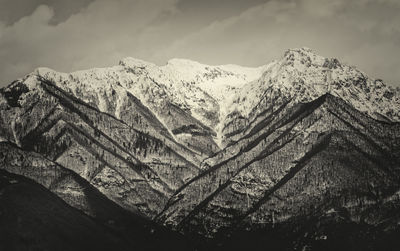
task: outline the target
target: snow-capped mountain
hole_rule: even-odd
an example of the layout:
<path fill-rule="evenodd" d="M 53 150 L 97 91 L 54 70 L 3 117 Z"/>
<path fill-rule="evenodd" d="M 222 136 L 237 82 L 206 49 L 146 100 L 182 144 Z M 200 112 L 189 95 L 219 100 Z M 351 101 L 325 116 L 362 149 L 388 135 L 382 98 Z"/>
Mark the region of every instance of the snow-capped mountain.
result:
<path fill-rule="evenodd" d="M 211 66 L 184 59 L 172 59 L 162 66 L 132 58 L 123 58 L 116 66 L 63 73 L 47 68 L 40 68 L 0 90 L 0 169 L 31 179 L 62 199 L 70 206 L 80 210 L 113 231 L 127 232 L 131 225 L 123 223 L 136 215 L 147 217 L 174 230 L 201 238 L 205 236 L 228 243 L 235 243 L 230 236 L 238 230 L 236 238 L 249 231 L 261 236 L 267 230 L 270 240 L 289 240 L 288 249 L 312 245 L 322 236 L 329 235 L 334 245 L 338 226 L 352 224 L 358 233 L 368 239 L 375 238 L 378 232 L 384 240 L 387 230 L 390 236 L 397 234 L 400 216 L 396 213 L 400 207 L 400 91 L 377 80 L 370 78 L 363 72 L 336 59 L 321 57 L 308 48 L 287 50 L 280 59 L 259 67 L 245 67 L 234 65 Z M 140 220 L 145 225 L 145 236 L 151 236 L 156 225 Z M 122 213 L 125 217 L 114 217 L 113 212 Z"/>
<path fill-rule="evenodd" d="M 62 89 L 93 105 L 101 111 L 108 113 L 120 118 L 121 109 L 124 105 L 127 95 L 132 94 L 148 107 L 173 136 L 172 130 L 178 129 L 165 118 L 165 107 L 169 104 L 175 105 L 187 112 L 194 118 L 213 131 L 213 140 L 220 147 L 224 147 L 222 143 L 226 133 L 223 129 L 230 125 L 232 120 L 240 117 L 250 120 L 258 103 L 273 96 L 279 91 L 279 95 L 294 99 L 299 102 L 307 102 L 317 98 L 323 94 L 328 93 L 341 98 L 359 110 L 379 120 L 394 121 L 400 121 L 400 92 L 392 87 L 385 85 L 382 80 L 371 79 L 366 74 L 351 66 L 341 63 L 336 59 L 325 58 L 314 53 L 311 49 L 305 48 L 287 50 L 281 59 L 260 67 L 252 68 L 233 65 L 210 66 L 193 61 L 182 59 L 171 59 L 166 65 L 160 66 L 133 58 L 126 58 L 121 60 L 118 66 L 106 68 L 98 68 L 68 73 L 62 73 L 46 68 L 39 68 L 21 80 L 30 90 L 36 89 L 37 75 L 53 81 Z M 19 102 L 23 105 L 25 98 L 25 93 L 20 98 Z M 28 91 L 27 96 L 32 93 Z"/>

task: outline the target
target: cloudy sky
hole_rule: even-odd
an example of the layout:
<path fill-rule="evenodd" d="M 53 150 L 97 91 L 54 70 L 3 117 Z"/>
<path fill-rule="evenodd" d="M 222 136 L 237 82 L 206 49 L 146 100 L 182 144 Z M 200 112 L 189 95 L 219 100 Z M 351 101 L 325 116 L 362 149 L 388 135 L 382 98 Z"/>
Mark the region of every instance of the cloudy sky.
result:
<path fill-rule="evenodd" d="M 345 62 L 358 67 L 372 77 L 381 78 L 392 85 L 400 86 L 400 14 L 400 0 L 395 0 L 0 0 L 0 87 L 30 72 L 37 67 L 44 66 L 66 72 L 82 69 L 115 65 L 122 57 L 131 56 L 163 65 L 170 58 L 186 58 L 209 64 L 219 64 L 232 63 L 248 66 L 260 66 L 280 57 L 286 49 L 306 46 L 311 48 L 321 55 L 329 57 L 336 57 Z"/>

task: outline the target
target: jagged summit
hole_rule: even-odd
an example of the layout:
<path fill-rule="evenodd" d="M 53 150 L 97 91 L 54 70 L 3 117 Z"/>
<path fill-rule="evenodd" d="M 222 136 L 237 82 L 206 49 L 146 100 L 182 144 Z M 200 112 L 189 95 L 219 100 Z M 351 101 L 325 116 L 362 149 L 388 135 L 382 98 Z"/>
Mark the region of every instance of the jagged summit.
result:
<path fill-rule="evenodd" d="M 321 56 L 316 54 L 312 49 L 305 47 L 300 48 L 290 49 L 285 52 L 283 57 L 280 61 L 284 64 L 289 65 L 295 68 L 302 69 L 303 67 L 318 66 L 322 67 L 325 61 L 325 58 Z"/>
<path fill-rule="evenodd" d="M 328 93 L 341 98 L 359 110 L 368 114 L 376 119 L 388 121 L 400 121 L 400 96 L 398 91 L 379 80 L 372 79 L 356 68 L 342 63 L 334 58 L 326 58 L 317 54 L 307 47 L 286 50 L 281 58 L 263 66 L 252 68 L 235 65 L 226 65 L 212 66 L 185 59 L 171 59 L 166 64 L 161 66 L 142 60 L 129 57 L 120 60 L 119 65 L 106 68 L 96 68 L 68 73 L 62 73 L 42 67 L 17 82 L 36 92 L 40 97 L 43 93 L 38 86 L 39 81 L 37 76 L 53 81 L 57 86 L 92 105 L 101 111 L 120 118 L 130 94 L 139 99 L 169 131 L 179 142 L 185 134 L 174 135 L 173 130 L 179 130 L 181 124 L 164 116 L 170 110 L 169 106 L 175 105 L 190 115 L 196 121 L 189 124 L 200 123 L 209 128 L 213 143 L 222 148 L 228 132 L 235 121 L 241 118 L 248 120 L 254 115 L 258 104 L 271 102 L 279 96 L 283 99 L 290 98 L 298 102 L 308 102 Z M 18 102 L 24 104 L 34 95 L 30 92 L 18 94 Z"/>
<path fill-rule="evenodd" d="M 330 93 L 345 100 L 361 111 L 365 112 L 375 118 L 396 121 L 400 121 L 400 97 L 399 92 L 392 87 L 386 85 L 379 80 L 369 78 L 366 74 L 354 67 L 341 63 L 337 58 L 325 58 L 314 53 L 311 49 L 305 48 L 287 50 L 281 59 L 273 62 L 267 66 L 260 79 L 243 87 L 235 101 L 242 100 L 246 97 L 258 97 L 255 99 L 248 99 L 248 102 L 240 103 L 239 111 L 243 114 L 248 114 L 266 90 L 272 89 L 279 90 L 283 95 L 294 98 L 300 102 L 308 102 L 326 93 Z"/>
<path fill-rule="evenodd" d="M 130 68 L 134 68 L 138 67 L 141 68 L 152 67 L 156 66 L 155 64 L 139 59 L 131 57 L 127 57 L 125 58 L 124 58 L 119 61 L 119 65 Z"/>

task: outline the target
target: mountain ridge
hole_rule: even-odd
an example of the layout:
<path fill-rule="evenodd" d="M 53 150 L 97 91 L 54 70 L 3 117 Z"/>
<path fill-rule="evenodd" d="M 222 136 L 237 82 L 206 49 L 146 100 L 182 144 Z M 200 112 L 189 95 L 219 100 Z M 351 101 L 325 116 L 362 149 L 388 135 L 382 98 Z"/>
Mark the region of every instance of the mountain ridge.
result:
<path fill-rule="evenodd" d="M 335 59 L 323 58 L 307 48 L 287 50 L 281 59 L 257 68 L 242 67 L 234 65 L 210 66 L 183 59 L 172 59 L 162 66 L 131 58 L 122 59 L 119 65 L 107 68 L 97 68 L 70 73 L 59 73 L 47 68 L 40 68 L 0 90 L 0 140 L 0 169 L 33 179 L 74 207 L 89 215 L 102 207 L 101 204 L 86 204 L 80 184 L 85 184 L 116 208 L 139 215 L 196 239 L 211 238 L 211 246 L 223 240 L 226 246 L 234 234 L 250 231 L 266 231 L 273 236 L 288 228 L 289 245 L 320 245 L 299 230 L 309 226 L 316 239 L 326 226 L 331 237 L 337 234 L 331 226 L 351 224 L 364 236 L 366 228 L 385 236 L 380 224 L 386 221 L 389 236 L 397 230 L 397 214 L 389 215 L 400 207 L 399 191 L 400 167 L 400 93 L 380 80 L 371 79 L 364 73 Z"/>
<path fill-rule="evenodd" d="M 310 49 L 305 48 L 287 50 L 281 59 L 266 65 L 254 68 L 228 65 L 210 66 L 184 59 L 172 59 L 161 67 L 145 61 L 132 58 L 121 59 L 119 66 L 107 68 L 96 68 L 84 71 L 78 71 L 70 74 L 58 73 L 47 68 L 39 68 L 29 75 L 24 82 L 28 88 L 34 88 L 35 80 L 30 80 L 30 75 L 37 75 L 65 84 L 59 86 L 76 95 L 80 92 L 91 90 L 95 95 L 81 94 L 81 98 L 94 105 L 100 110 L 114 115 L 118 118 L 123 101 L 128 93 L 138 97 L 153 113 L 161 123 L 167 123 L 167 128 L 171 131 L 176 128 L 169 128 L 168 123 L 160 113 L 168 104 L 176 105 L 182 109 L 190 112 L 193 117 L 212 129 L 212 141 L 220 147 L 224 147 L 223 140 L 226 128 L 233 117 L 243 117 L 248 119 L 257 102 L 267 99 L 266 95 L 273 95 L 269 89 L 283 91 L 282 95 L 294 97 L 299 101 L 310 101 L 326 93 L 330 93 L 349 102 L 358 109 L 379 120 L 399 121 L 400 100 L 399 91 L 385 84 L 380 80 L 371 79 L 364 73 L 354 68 L 341 63 L 335 58 L 331 59 L 319 56 Z M 112 98 L 115 92 L 119 99 Z M 249 101 L 248 96 L 256 97 Z M 83 81 L 87 84 L 79 83 Z"/>

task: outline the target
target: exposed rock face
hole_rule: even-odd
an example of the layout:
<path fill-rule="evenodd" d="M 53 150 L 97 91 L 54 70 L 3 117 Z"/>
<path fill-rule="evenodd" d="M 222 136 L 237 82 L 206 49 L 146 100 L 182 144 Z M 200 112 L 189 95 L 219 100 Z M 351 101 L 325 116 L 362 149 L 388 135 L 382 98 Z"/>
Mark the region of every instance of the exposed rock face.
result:
<path fill-rule="evenodd" d="M 61 198 L 71 206 L 120 231 L 130 228 L 124 222 L 132 216 L 114 218 L 110 215 L 125 215 L 127 211 L 149 217 L 184 233 L 217 238 L 248 230 L 275 233 L 297 226 L 291 237 L 295 246 L 301 248 L 311 242 L 311 237 L 298 238 L 305 230 L 301 226 L 317 226 L 308 231 L 314 240 L 322 234 L 320 225 L 329 229 L 332 224 L 354 224 L 364 231 L 363 224 L 373 229 L 397 231 L 398 217 L 393 212 L 399 209 L 400 169 L 400 95 L 398 91 L 335 59 L 328 59 L 314 54 L 309 48 L 287 50 L 281 60 L 256 68 L 247 68 L 233 65 L 209 66 L 187 60 L 175 59 L 162 66 L 130 58 L 123 59 L 118 66 L 102 69 L 94 69 L 66 74 L 43 68 L 37 70 L 0 91 L 0 140 L 0 168 L 33 179 Z"/>

